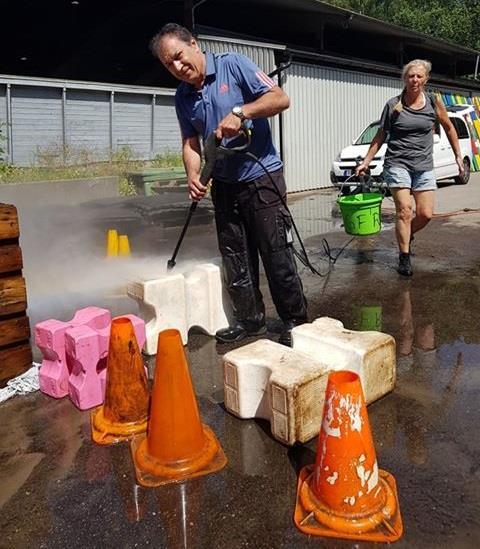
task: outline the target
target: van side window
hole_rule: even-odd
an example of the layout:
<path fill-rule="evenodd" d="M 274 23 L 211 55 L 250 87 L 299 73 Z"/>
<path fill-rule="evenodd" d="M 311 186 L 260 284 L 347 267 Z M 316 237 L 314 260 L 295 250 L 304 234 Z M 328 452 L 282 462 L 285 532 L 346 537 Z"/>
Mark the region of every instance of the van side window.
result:
<path fill-rule="evenodd" d="M 469 138 L 469 135 L 467 127 L 464 121 L 459 118 L 457 118 L 451 117 L 450 119 L 456 130 L 459 139 Z"/>

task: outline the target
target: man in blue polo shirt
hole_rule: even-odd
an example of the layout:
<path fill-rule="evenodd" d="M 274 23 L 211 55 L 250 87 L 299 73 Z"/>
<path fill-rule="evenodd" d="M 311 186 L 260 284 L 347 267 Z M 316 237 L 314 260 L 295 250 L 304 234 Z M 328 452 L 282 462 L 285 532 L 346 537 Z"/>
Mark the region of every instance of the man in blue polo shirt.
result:
<path fill-rule="evenodd" d="M 221 54 L 203 53 L 188 30 L 170 22 L 151 41 L 152 52 L 172 74 L 181 81 L 175 96 L 176 109 L 182 135 L 182 151 L 191 200 L 203 199 L 207 189 L 200 181 L 201 163 L 200 137 L 204 141 L 214 132 L 219 139 L 232 139 L 239 135 L 242 124 L 250 126 L 252 136 L 249 151 L 259 159 L 269 174 L 254 159 L 238 154 L 217 161 L 213 175 L 212 198 L 214 204 L 218 241 L 224 268 L 224 280 L 232 301 L 236 324 L 216 333 L 216 339 L 221 342 L 238 341 L 249 335 L 258 335 L 266 332 L 264 303 L 259 287 L 259 252 L 262 259 L 273 301 L 285 327 L 278 341 L 290 345 L 292 327 L 307 321 L 306 301 L 296 266 L 291 243 L 291 218 L 280 197 L 286 198 L 286 190 L 281 161 L 273 145 L 267 117 L 274 116 L 289 107 L 289 97 L 247 57 L 235 53 Z"/>

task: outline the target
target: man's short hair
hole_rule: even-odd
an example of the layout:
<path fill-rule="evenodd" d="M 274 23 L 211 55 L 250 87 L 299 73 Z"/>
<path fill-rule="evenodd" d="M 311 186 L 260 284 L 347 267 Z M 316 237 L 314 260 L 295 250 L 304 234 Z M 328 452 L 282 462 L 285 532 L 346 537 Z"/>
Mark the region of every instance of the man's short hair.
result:
<path fill-rule="evenodd" d="M 190 31 L 186 28 L 182 26 L 175 23 L 166 23 L 160 30 L 150 41 L 150 49 L 154 56 L 158 56 L 156 52 L 158 45 L 163 38 L 170 35 L 175 37 L 180 40 L 188 44 L 190 44 L 194 37 Z"/>

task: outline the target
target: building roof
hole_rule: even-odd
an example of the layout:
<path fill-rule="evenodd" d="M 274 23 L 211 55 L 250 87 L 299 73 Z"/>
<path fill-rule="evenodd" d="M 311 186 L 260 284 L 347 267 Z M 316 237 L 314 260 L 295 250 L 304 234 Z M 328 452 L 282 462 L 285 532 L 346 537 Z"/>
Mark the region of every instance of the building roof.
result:
<path fill-rule="evenodd" d="M 243 32 L 278 42 L 282 41 L 293 48 L 352 57 L 399 67 L 413 58 L 426 58 L 432 61 L 436 73 L 453 78 L 474 73 L 477 60 L 480 52 L 448 41 L 431 37 L 427 35 L 334 6 L 320 0 L 229 0 L 229 12 L 234 14 L 236 9 L 245 14 L 254 8 L 256 16 L 246 24 L 246 17 L 241 18 Z M 202 10 L 219 12 L 221 2 L 217 0 L 208 0 L 196 9 L 197 22 L 207 22 Z M 240 31 L 240 27 L 230 17 L 225 20 L 222 28 Z"/>
<path fill-rule="evenodd" d="M 320 13 L 326 16 L 328 23 L 339 28 L 372 32 L 380 36 L 395 37 L 408 40 L 414 45 L 424 44 L 433 49 L 439 49 L 444 52 L 452 54 L 465 54 L 476 57 L 480 52 L 470 48 L 445 40 L 432 37 L 426 34 L 415 31 L 342 8 L 337 7 L 320 0 L 230 0 L 231 3 L 243 3 L 247 2 L 282 7 L 292 8 L 309 13 Z"/>
<path fill-rule="evenodd" d="M 8 20 L 0 35 L 3 73 L 29 76 L 161 86 L 174 86 L 175 82 L 151 55 L 148 49 L 149 38 L 165 23 L 171 21 L 183 22 L 185 1 L 181 0 L 71 0 L 51 0 L 46 3 L 33 3 L 28 0 L 17 0 L 9 5 Z M 296 52 L 320 59 L 324 62 L 339 60 L 367 71 L 369 67 L 397 73 L 402 64 L 414 58 L 426 58 L 432 61 L 435 74 L 444 79 L 457 81 L 460 76 L 474 73 L 478 52 L 455 44 L 380 21 L 315 0 L 192 0 L 196 24 L 221 29 L 225 36 L 244 35 L 267 42 L 286 45 Z M 478 87 L 471 80 L 471 87 Z"/>

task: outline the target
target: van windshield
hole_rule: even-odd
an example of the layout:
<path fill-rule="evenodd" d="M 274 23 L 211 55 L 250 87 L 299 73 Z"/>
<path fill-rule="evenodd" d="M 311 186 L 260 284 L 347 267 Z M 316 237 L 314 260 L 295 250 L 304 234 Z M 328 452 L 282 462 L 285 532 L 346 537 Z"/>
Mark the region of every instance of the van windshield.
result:
<path fill-rule="evenodd" d="M 358 138 L 354 144 L 357 145 L 363 145 L 370 144 L 375 136 L 380 126 L 380 122 L 374 122 L 367 127 Z"/>

